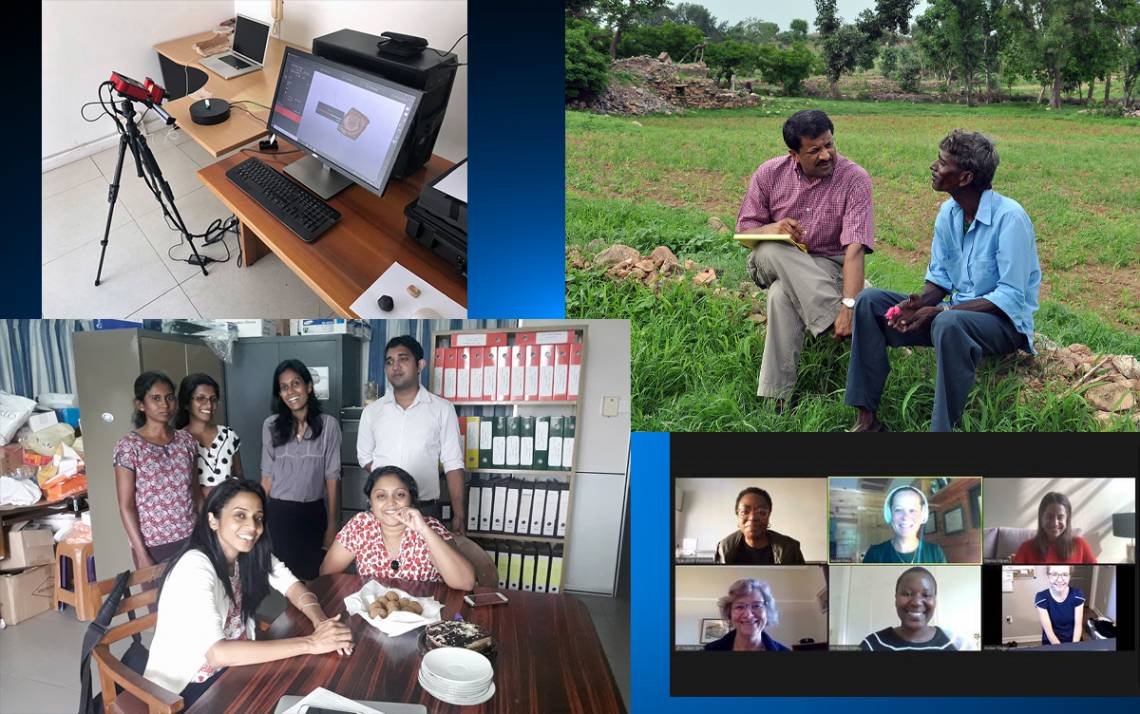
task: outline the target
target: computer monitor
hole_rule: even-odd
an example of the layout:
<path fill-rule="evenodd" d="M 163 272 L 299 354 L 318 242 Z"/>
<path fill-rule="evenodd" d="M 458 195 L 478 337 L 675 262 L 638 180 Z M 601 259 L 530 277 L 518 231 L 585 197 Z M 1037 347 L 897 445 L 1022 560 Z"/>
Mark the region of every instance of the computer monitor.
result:
<path fill-rule="evenodd" d="M 326 200 L 354 182 L 379 195 L 383 195 L 398 153 L 406 137 L 422 96 L 420 91 L 402 86 L 372 74 L 318 57 L 293 48 L 286 48 L 268 123 L 268 129 L 309 152 L 304 158 L 288 165 L 284 171 Z"/>

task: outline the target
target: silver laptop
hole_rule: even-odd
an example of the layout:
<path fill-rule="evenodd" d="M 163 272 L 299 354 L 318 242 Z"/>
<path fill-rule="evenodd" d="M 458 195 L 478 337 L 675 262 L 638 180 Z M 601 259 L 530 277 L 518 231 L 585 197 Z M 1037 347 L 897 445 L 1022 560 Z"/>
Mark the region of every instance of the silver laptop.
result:
<path fill-rule="evenodd" d="M 231 79 L 261 69 L 264 61 L 269 35 L 270 25 L 255 19 L 237 14 L 232 49 L 224 53 L 202 59 L 199 63 L 225 79 Z"/>

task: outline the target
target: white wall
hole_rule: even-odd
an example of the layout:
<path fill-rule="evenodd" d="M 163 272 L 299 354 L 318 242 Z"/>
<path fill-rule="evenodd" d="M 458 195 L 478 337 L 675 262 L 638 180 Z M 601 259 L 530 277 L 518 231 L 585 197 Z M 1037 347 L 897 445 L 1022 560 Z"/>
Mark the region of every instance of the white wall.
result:
<path fill-rule="evenodd" d="M 346 28 L 378 36 L 386 30 L 427 38 L 430 47 L 445 51 L 467 31 L 467 0 L 437 0 L 366 2 L 355 0 L 287 0 L 284 4 L 284 17 L 281 36 L 285 41 L 309 47 L 313 39 Z M 467 82 L 469 66 L 458 68 L 444 122 L 433 152 L 452 161 L 467 157 Z M 235 12 L 272 22 L 270 0 L 234 0 Z M 468 39 L 464 38 L 454 50 L 462 64 L 468 60 Z"/>
<path fill-rule="evenodd" d="M 1034 599 L 1036 594 L 1050 587 L 1046 572 L 1046 566 L 1031 566 L 1034 572 L 1034 578 L 1013 578 L 1011 591 L 1001 593 L 1002 631 L 1002 643 L 1016 641 L 1021 644 L 1036 645 L 1040 643 L 1042 629 Z M 1116 620 L 1115 587 L 1116 566 L 1098 566 L 1072 566 L 1069 586 L 1080 588 L 1086 595 L 1084 618 L 1087 622 L 1092 608 L 1112 620 Z M 1003 566 L 1003 573 L 1010 573 L 1016 566 Z"/>
<path fill-rule="evenodd" d="M 209 30 L 238 13 L 270 21 L 270 0 L 197 0 L 193 2 L 88 0 L 47 0 L 42 3 L 42 149 L 44 171 L 111 147 L 117 140 L 117 132 L 108 117 L 88 124 L 78 114 L 82 103 L 97 100 L 97 87 L 115 70 L 140 81 L 148 76 L 161 83 L 161 69 L 152 45 Z M 313 38 L 348 27 L 376 35 L 388 30 L 425 37 L 431 46 L 444 51 L 467 30 L 467 8 L 465 0 L 358 2 L 349 1 L 289 0 L 285 5 L 282 39 L 308 48 Z M 456 162 L 467 155 L 467 68 L 459 67 L 443 127 L 434 152 Z M 467 62 L 466 38 L 454 49 L 461 62 Z M 96 116 L 98 107 L 89 107 L 87 116 Z"/>
<path fill-rule="evenodd" d="M 1036 528 L 1037 514 L 1041 498 L 1047 493 L 1056 491 L 1067 495 L 1073 507 L 1072 526 L 1083 531 L 1082 535 L 1090 544 L 1099 563 L 1126 563 L 1128 539 L 1112 536 L 1112 514 L 1136 511 L 1135 478 L 1027 478 L 1005 479 L 992 478 L 983 480 L 984 523 L 987 528 L 999 526 L 1023 528 Z"/>
<path fill-rule="evenodd" d="M 827 641 L 827 617 L 821 610 L 816 598 L 817 593 L 826 586 L 821 566 L 728 566 L 720 567 L 696 566 L 677 566 L 676 571 L 676 595 L 675 628 L 677 645 L 700 645 L 700 620 L 707 618 L 720 619 L 721 615 L 717 603 L 718 599 L 726 595 L 731 585 L 738 579 L 755 578 L 770 583 L 779 614 L 779 624 L 765 629 L 772 638 L 789 647 L 805 638 L 811 638 L 818 642 Z"/>
<path fill-rule="evenodd" d="M 566 590 L 612 595 L 616 590 L 617 569 L 620 562 L 624 511 L 629 491 L 628 468 L 630 431 L 630 324 L 628 320 L 584 320 L 578 321 L 520 320 L 520 329 L 565 329 L 565 325 L 587 325 L 579 401 L 579 419 L 576 430 L 577 450 L 567 549 L 564 584 Z M 618 397 L 619 413 L 614 417 L 602 416 L 602 401 L 605 396 Z M 543 407 L 519 406 L 519 414 L 543 413 Z"/>
<path fill-rule="evenodd" d="M 120 72 L 141 82 L 148 76 L 161 83 L 161 70 L 153 45 L 190 34 L 209 30 L 233 14 L 233 0 L 198 0 L 194 2 L 132 2 L 101 0 L 48 0 L 42 3 L 41 74 L 43 85 L 41 104 L 42 130 L 41 149 L 45 170 L 103 150 L 118 140 L 114 124 L 105 116 L 95 123 L 85 122 L 80 115 L 80 105 L 96 99 L 99 84 L 108 79 L 112 71 Z M 97 106 L 87 108 L 87 116 L 92 117 L 102 112 Z M 49 164 L 50 157 L 58 157 L 59 161 Z"/>
<path fill-rule="evenodd" d="M 830 643 L 836 645 L 857 645 L 870 633 L 900 624 L 894 601 L 895 584 L 899 576 L 909 566 L 864 565 L 834 566 L 830 567 L 829 605 L 830 609 Z M 980 603 L 980 568 L 975 566 L 929 566 L 925 566 L 937 580 L 937 603 L 930 624 L 949 630 L 976 648 L 980 647 L 981 635 Z"/>
<path fill-rule="evenodd" d="M 827 562 L 827 483 L 825 478 L 751 478 L 677 478 L 676 484 L 682 503 L 682 510 L 676 514 L 678 547 L 682 538 L 697 538 L 697 551 L 713 552 L 720 540 L 737 530 L 737 520 L 733 512 L 735 500 L 740 491 L 749 486 L 756 486 L 768 491 L 774 501 L 769 528 L 799 540 L 805 560 Z"/>

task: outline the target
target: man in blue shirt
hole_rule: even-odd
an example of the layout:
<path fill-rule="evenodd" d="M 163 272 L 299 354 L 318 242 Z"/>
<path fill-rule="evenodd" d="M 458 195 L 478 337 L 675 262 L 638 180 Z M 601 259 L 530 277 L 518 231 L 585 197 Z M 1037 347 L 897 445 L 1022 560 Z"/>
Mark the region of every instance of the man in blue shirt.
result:
<path fill-rule="evenodd" d="M 933 346 L 937 356 L 936 392 L 930 431 L 950 431 L 958 423 L 976 376 L 976 368 L 984 355 L 1005 354 L 1024 349 L 1032 352 L 1033 320 L 1041 278 L 1032 223 L 1020 204 L 992 190 L 992 180 L 1000 160 L 992 142 L 982 134 L 956 130 L 940 142 L 939 158 L 931 165 L 933 190 L 950 193 L 936 219 L 930 260 L 922 294 L 907 295 L 878 289 L 863 290 L 856 303 L 845 403 L 859 409 L 854 431 L 885 431 L 875 415 L 889 368 L 887 346 Z"/>

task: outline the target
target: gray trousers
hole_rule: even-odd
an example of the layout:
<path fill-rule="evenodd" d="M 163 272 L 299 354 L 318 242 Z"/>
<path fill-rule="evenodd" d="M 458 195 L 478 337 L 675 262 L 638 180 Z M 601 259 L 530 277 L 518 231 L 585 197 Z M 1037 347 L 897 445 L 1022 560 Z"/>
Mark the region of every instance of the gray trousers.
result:
<path fill-rule="evenodd" d="M 814 256 L 804 253 L 789 244 L 777 242 L 761 242 L 753 250 L 748 261 L 749 274 L 757 285 L 767 290 L 767 326 L 757 392 L 757 396 L 787 398 L 794 388 L 805 329 L 817 336 L 830 328 L 838 315 L 842 296 L 844 254 L 832 256 Z"/>

